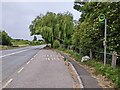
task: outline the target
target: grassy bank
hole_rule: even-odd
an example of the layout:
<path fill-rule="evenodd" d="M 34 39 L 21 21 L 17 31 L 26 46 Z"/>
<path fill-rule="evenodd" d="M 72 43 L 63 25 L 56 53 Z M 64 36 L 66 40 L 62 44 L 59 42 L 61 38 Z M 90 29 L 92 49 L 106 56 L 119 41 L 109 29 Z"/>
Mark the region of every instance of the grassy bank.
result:
<path fill-rule="evenodd" d="M 98 61 L 98 60 L 93 59 L 93 60 L 86 61 L 82 63 L 80 63 L 80 64 L 89 66 L 94 68 L 95 70 L 95 72 L 94 72 L 96 75 L 101 74 L 107 78 L 107 79 L 111 81 L 116 85 L 113 87 L 117 88 L 120 88 L 120 67 L 112 68 L 108 63 L 104 68 L 104 64 L 103 63 Z M 68 50 L 61 48 L 57 49 L 61 51 L 62 51 L 67 54 L 71 57 L 75 59 L 76 61 L 80 62 L 80 61 L 82 57 L 83 56 L 77 53 L 72 50 Z"/>
<path fill-rule="evenodd" d="M 14 46 L 12 46 L 0 45 L 0 50 L 4 50 L 13 49 L 24 47 L 27 45 Z"/>

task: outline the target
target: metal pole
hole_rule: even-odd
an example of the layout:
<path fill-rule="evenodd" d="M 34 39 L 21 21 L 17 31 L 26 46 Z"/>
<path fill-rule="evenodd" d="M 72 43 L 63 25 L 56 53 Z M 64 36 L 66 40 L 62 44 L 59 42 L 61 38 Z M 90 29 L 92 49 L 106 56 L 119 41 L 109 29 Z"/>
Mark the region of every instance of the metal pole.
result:
<path fill-rule="evenodd" d="M 104 38 L 104 67 L 106 64 L 106 49 L 107 47 L 106 42 L 106 38 L 107 26 L 107 19 L 105 19 L 105 25 Z"/>

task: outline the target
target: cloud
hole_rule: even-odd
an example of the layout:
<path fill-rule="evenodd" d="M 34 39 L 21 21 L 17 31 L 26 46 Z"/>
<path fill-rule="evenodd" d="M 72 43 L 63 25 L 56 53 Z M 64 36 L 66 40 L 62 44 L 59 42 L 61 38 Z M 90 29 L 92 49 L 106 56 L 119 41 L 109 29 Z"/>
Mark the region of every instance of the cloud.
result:
<path fill-rule="evenodd" d="M 0 0 L 3 2 L 74 2 L 74 0 Z"/>
<path fill-rule="evenodd" d="M 8 32 L 11 37 L 16 38 L 20 38 L 32 40 L 32 37 L 30 37 L 30 33 L 29 28 L 28 28 L 33 19 L 37 16 L 41 14 L 40 13 L 44 14 L 48 11 L 54 12 L 56 13 L 68 11 L 72 12 L 74 16 L 74 19 L 78 19 L 80 13 L 74 10 L 73 7 L 73 2 L 65 2 L 67 3 L 61 2 L 38 2 L 40 3 L 34 2 L 2 2 L 2 17 L 3 15 L 2 24 L 3 28 Z"/>

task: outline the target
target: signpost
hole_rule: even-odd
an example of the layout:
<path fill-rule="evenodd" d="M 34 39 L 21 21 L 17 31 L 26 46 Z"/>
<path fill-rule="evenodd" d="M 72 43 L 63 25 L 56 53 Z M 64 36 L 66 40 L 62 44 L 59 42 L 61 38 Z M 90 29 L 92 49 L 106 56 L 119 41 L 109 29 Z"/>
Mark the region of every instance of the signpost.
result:
<path fill-rule="evenodd" d="M 105 23 L 104 38 L 104 43 L 103 41 L 104 49 L 104 67 L 106 64 L 106 50 L 107 46 L 106 42 L 106 38 L 107 26 L 107 19 L 105 19 L 105 15 L 104 14 L 100 14 L 99 17 L 99 22 L 104 23 Z"/>

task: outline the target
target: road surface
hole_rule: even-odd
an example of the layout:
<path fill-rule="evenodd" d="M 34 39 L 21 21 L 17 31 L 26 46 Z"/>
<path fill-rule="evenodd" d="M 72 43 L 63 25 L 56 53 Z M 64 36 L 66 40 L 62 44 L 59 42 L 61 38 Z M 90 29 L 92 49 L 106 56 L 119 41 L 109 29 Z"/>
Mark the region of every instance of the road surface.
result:
<path fill-rule="evenodd" d="M 2 76 L 3 88 L 73 88 L 73 81 L 67 68 L 67 66 L 65 66 L 63 59 L 60 55 L 55 52 L 51 50 L 40 49 L 45 46 L 40 46 L 38 47 L 29 47 L 18 49 L 13 50 L 9 50 L 3 51 L 2 60 Z"/>
<path fill-rule="evenodd" d="M 0 56 L 0 62 L 2 62 L 0 66 L 2 66 L 2 73 L 1 71 L 2 75 L 2 82 L 6 81 L 9 77 L 11 74 L 12 74 L 24 64 L 29 60 L 31 60 L 29 59 L 33 57 L 31 56 L 34 56 L 39 50 L 45 46 L 46 45 L 43 45 L 39 46 L 33 46 L 16 49 L 10 50 L 2 50 L 2 56 Z"/>

